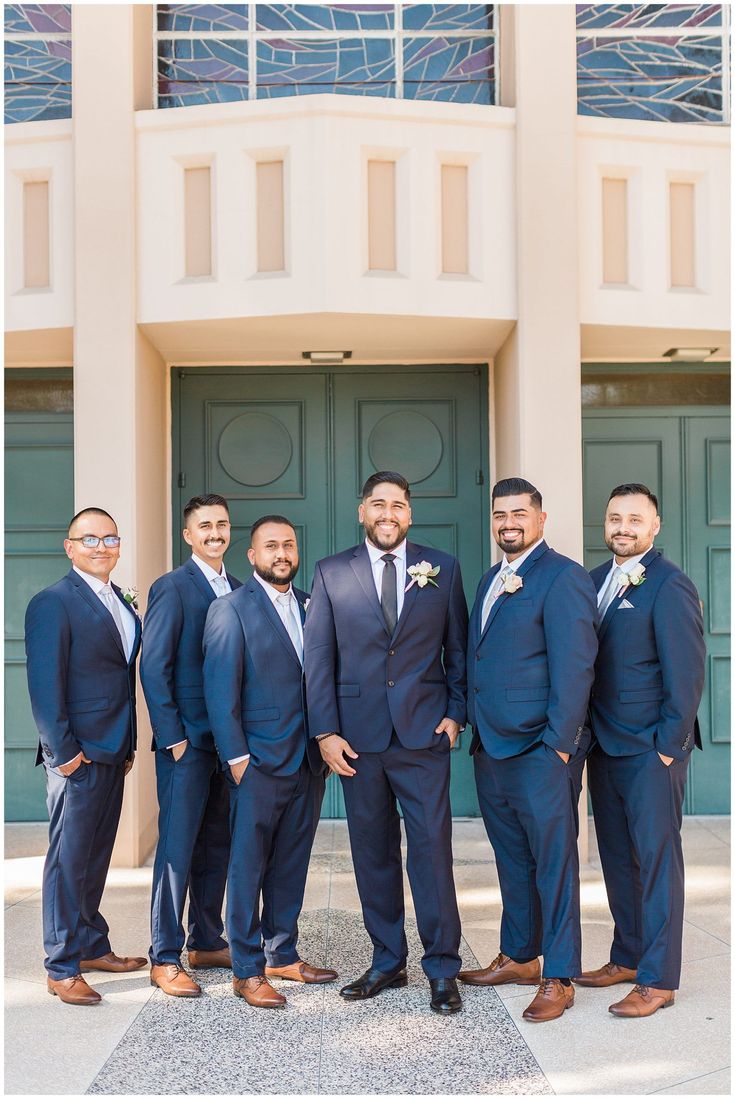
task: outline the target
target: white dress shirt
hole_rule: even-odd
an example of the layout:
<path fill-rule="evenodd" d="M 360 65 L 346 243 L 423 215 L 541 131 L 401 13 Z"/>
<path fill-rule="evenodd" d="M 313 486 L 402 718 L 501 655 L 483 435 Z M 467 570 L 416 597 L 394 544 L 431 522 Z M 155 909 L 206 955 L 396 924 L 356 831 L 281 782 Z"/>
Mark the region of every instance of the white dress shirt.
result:
<path fill-rule="evenodd" d="M 397 617 L 399 618 L 402 610 L 407 582 L 406 559 L 406 540 L 391 550 L 379 549 L 366 539 L 365 543 L 369 555 L 374 581 L 379 602 L 381 601 L 383 573 L 387 563 L 382 559 L 384 554 L 389 552 L 395 556 L 394 565 L 396 572 L 397 598 Z"/>
<path fill-rule="evenodd" d="M 618 564 L 614 556 L 607 576 L 597 595 L 597 604 L 599 608 L 602 604 L 616 568 L 625 574 L 629 573 L 653 547 L 653 543 L 641 554 L 625 559 L 622 564 Z"/>
<path fill-rule="evenodd" d="M 227 594 L 232 590 L 225 570 L 221 561 L 219 572 L 206 562 L 194 553 L 192 553 L 192 561 L 197 565 L 211 585 L 216 596 Z"/>
<path fill-rule="evenodd" d="M 497 573 L 484 598 L 481 614 L 481 623 L 485 623 L 491 606 L 495 600 L 495 596 L 494 592 L 497 580 L 505 568 L 515 573 L 529 556 L 538 546 L 543 539 L 539 539 L 513 561 L 509 561 L 505 553 Z"/>

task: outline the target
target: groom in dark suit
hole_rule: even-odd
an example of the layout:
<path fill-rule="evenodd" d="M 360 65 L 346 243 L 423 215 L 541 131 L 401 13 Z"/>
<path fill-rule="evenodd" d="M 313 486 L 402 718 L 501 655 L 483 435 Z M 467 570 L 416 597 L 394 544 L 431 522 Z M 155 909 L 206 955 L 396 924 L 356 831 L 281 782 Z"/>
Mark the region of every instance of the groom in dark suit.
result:
<path fill-rule="evenodd" d="M 538 1023 L 559 1017 L 575 1000 L 570 978 L 579 973 L 581 945 L 577 833 L 582 770 L 590 738 L 586 717 L 597 647 L 595 589 L 582 565 L 552 550 L 542 538 L 546 518 L 538 489 L 520 477 L 498 481 L 492 492 L 492 530 L 504 556 L 481 580 L 471 618 L 468 654 L 469 719 L 475 730 L 471 747 L 481 811 L 495 853 L 503 905 L 499 956 L 485 969 L 461 973 L 461 979 L 474 985 L 531 984 L 541 981 L 535 997 L 522 1016 Z M 538 953 L 544 953 L 544 970 L 541 978 Z"/>
<path fill-rule="evenodd" d="M 39 732 L 38 763 L 46 768 L 49 845 L 43 873 L 42 908 L 48 991 L 73 1006 L 99 1004 L 101 996 L 85 982 L 82 971 L 128 972 L 146 966 L 146 958 L 120 958 L 111 950 L 108 926 L 99 910 L 122 807 L 124 779 L 133 764 L 136 742 L 136 686 L 135 663 L 140 645 L 140 622 L 131 604 L 109 578 L 120 556 L 120 539 L 115 521 L 101 508 L 85 508 L 72 519 L 63 547 L 73 566 L 67 575 L 35 596 L 27 608 L 25 626 L 28 684 L 34 718 Z"/>
<path fill-rule="evenodd" d="M 369 999 L 386 988 L 406 986 L 406 947 L 398 801 L 403 812 L 408 848 L 407 866 L 424 953 L 422 964 L 431 986 L 431 1008 L 446 1015 L 462 1008 L 455 980 L 459 969 L 460 926 L 452 868 L 449 754 L 466 716 L 465 661 L 467 610 L 458 562 L 448 554 L 405 541 L 411 520 L 410 489 L 405 477 L 393 472 L 378 472 L 365 482 L 358 514 L 367 538 L 362 544 L 317 563 L 305 639 L 305 660 L 310 728 L 329 767 L 342 778 L 352 854 L 365 925 L 374 947 L 371 969 L 340 991 L 345 1000 Z"/>
<path fill-rule="evenodd" d="M 202 990 L 180 965 L 185 936 L 181 922 L 188 891 L 188 955 L 191 968 L 231 967 L 230 951 L 224 938 L 222 913 L 230 844 L 228 787 L 218 760 L 204 701 L 202 643 L 207 612 L 213 600 L 238 588 L 241 582 L 224 570 L 223 558 L 230 542 L 230 520 L 227 500 L 217 493 L 193 497 L 185 506 L 183 537 L 193 552 L 187 563 L 157 579 L 151 589 L 146 610 L 141 663 L 141 679 L 152 724 L 159 809 L 159 836 L 153 871 L 151 911 L 151 981 L 171 996 L 197 997 Z"/>
<path fill-rule="evenodd" d="M 614 557 L 591 572 L 600 605 L 599 652 L 590 709 L 596 745 L 589 759 L 590 790 L 602 867 L 615 926 L 609 963 L 575 978 L 578 985 L 604 987 L 624 982 L 638 982 L 622 1000 L 609 1006 L 609 1012 L 621 1017 L 642 1017 L 673 1004 L 680 979 L 684 899 L 684 870 L 680 831 L 687 770 L 694 745 L 701 749 L 697 713 L 704 682 L 705 648 L 702 615 L 697 591 L 687 576 L 652 545 L 661 525 L 656 496 L 643 484 L 624 484 L 613 489 L 606 509 L 604 538 Z"/>
<path fill-rule="evenodd" d="M 308 743 L 302 663 L 306 594 L 291 583 L 300 566 L 295 531 L 288 518 L 272 514 L 253 523 L 248 557 L 255 574 L 241 588 L 210 605 L 204 635 L 204 683 L 206 703 L 214 739 L 230 785 L 232 842 L 228 877 L 227 924 L 232 960 L 234 994 L 257 1008 L 284 1008 L 287 999 L 269 983 L 268 977 L 319 985 L 337 979 L 335 970 L 317 968 L 300 958 L 297 948 L 299 914 L 302 907 L 309 859 L 323 799 L 325 767 L 316 748 Z"/>

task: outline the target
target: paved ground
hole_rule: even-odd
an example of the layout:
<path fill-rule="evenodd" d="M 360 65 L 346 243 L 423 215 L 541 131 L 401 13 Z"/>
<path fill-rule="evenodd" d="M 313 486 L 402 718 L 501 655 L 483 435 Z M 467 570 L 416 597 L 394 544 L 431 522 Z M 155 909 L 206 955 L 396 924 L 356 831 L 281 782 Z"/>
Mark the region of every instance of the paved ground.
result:
<path fill-rule="evenodd" d="M 179 1003 L 152 989 L 146 972 L 121 976 L 99 974 L 93 984 L 104 994 L 103 1005 L 89 1009 L 71 1008 L 46 994 L 41 945 L 40 884 L 46 833 L 43 825 L 9 825 L 6 829 L 5 1089 L 7 1094 L 626 1094 L 730 1095 L 730 929 L 729 914 L 730 818 L 686 818 L 684 830 L 687 882 L 682 986 L 675 1007 L 646 1020 L 617 1020 L 606 1011 L 618 990 L 577 990 L 575 1006 L 560 1020 L 545 1025 L 526 1024 L 520 1017 L 534 990 L 513 985 L 500 992 L 467 989 L 463 1014 L 444 1020 L 428 1011 L 427 987 L 418 964 L 419 945 L 412 919 L 408 923 L 411 969 L 408 989 L 392 991 L 365 1005 L 344 1005 L 335 986 L 318 989 L 286 984 L 289 1005 L 285 1012 L 259 1012 L 231 995 L 229 976 L 222 970 L 205 975 L 203 999 Z M 334 964 L 346 980 L 356 976 L 368 959 L 344 822 L 322 822 L 315 845 L 302 924 L 302 954 L 313 962 Z M 466 965 L 487 964 L 498 950 L 499 896 L 495 866 L 479 820 L 455 822 L 455 872 L 463 923 L 462 955 Z M 111 871 L 103 906 L 118 953 L 147 952 L 150 869 Z M 590 863 L 582 873 L 584 966 L 593 967 L 607 960 L 611 928 L 592 829 Z"/>

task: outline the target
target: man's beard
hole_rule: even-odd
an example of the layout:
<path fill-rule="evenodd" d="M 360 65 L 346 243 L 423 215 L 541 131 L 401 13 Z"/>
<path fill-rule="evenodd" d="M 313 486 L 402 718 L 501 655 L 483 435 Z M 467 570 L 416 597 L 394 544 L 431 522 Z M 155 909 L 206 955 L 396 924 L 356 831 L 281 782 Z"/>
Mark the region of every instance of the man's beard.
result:
<path fill-rule="evenodd" d="M 386 551 L 390 551 L 397 547 L 405 540 L 408 528 L 403 529 L 399 524 L 394 528 L 394 532 L 390 534 L 379 531 L 376 523 L 371 525 L 364 524 L 365 531 L 366 535 L 370 542 L 378 548 Z"/>
<path fill-rule="evenodd" d="M 626 558 L 639 555 L 646 551 L 652 539 L 648 540 L 637 537 L 622 544 L 622 548 L 617 548 L 614 543 L 613 537 L 604 539 L 607 547 L 616 557 Z"/>
<path fill-rule="evenodd" d="M 295 565 L 291 565 L 288 573 L 284 575 L 278 575 L 271 569 L 264 569 L 254 565 L 255 571 L 261 579 L 268 583 L 276 585 L 286 585 L 291 583 L 298 571 L 299 566 L 298 561 Z"/>

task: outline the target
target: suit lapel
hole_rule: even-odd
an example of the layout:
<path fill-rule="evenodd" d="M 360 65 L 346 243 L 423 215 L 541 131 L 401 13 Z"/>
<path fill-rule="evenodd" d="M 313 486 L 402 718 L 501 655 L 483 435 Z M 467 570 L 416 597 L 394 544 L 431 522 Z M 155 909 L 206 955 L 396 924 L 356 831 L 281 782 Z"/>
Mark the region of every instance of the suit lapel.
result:
<path fill-rule="evenodd" d="M 112 638 L 124 660 L 128 661 L 123 648 L 123 644 L 116 625 L 110 613 L 86 581 L 84 580 L 72 569 L 68 574 L 68 578 L 80 596 L 98 617 Z"/>
<path fill-rule="evenodd" d="M 406 587 L 411 584 L 410 590 L 404 592 L 404 598 L 400 616 L 399 616 L 393 636 L 394 639 L 401 630 L 417 599 L 420 590 L 417 583 L 411 583 L 411 579 L 408 569 L 424 559 L 426 549 L 407 542 L 406 547 Z M 441 574 L 436 582 L 441 581 Z"/>
<path fill-rule="evenodd" d="M 267 593 L 262 586 L 254 577 L 246 585 L 248 591 L 254 596 L 270 625 L 285 648 L 288 654 L 301 668 L 301 664 L 293 644 L 284 624 Z"/>
<path fill-rule="evenodd" d="M 130 654 L 127 660 L 128 664 L 134 661 L 137 654 L 137 649 L 141 634 L 141 622 L 139 616 L 134 609 L 124 598 L 121 590 L 116 584 L 111 584 L 112 588 L 123 607 L 125 613 L 132 615 L 134 622 L 134 636 Z"/>
<path fill-rule="evenodd" d="M 537 562 L 548 551 L 548 546 L 543 539 L 516 571 L 516 575 L 523 578 L 530 572 Z M 485 628 L 482 632 L 481 641 L 504 603 L 518 593 L 512 593 L 502 592 L 494 601 L 490 608 Z M 497 570 L 492 579 L 494 580 L 497 574 Z M 484 594 L 487 595 L 487 588 Z"/>
<path fill-rule="evenodd" d="M 364 541 L 356 549 L 350 563 L 353 570 L 369 602 L 377 616 L 383 629 L 388 633 L 380 603 L 377 594 L 369 554 Z"/>
<path fill-rule="evenodd" d="M 216 596 L 211 584 L 199 566 L 190 558 L 186 564 L 185 568 L 194 586 L 207 605 L 214 601 Z"/>
<path fill-rule="evenodd" d="M 603 638 L 615 614 L 621 605 L 622 599 L 622 595 L 616 594 L 609 605 L 599 627 L 598 634 L 599 641 Z M 653 546 L 641 559 L 641 564 L 646 568 L 661 554 Z M 631 586 L 629 584 L 625 591 L 627 592 Z"/>
<path fill-rule="evenodd" d="M 482 611 L 485 599 L 496 578 L 501 567 L 500 562 L 489 570 L 485 582 L 478 591 L 473 609 L 473 620 L 472 626 L 475 649 L 479 645 L 483 632 L 481 628 L 482 624 Z"/>

